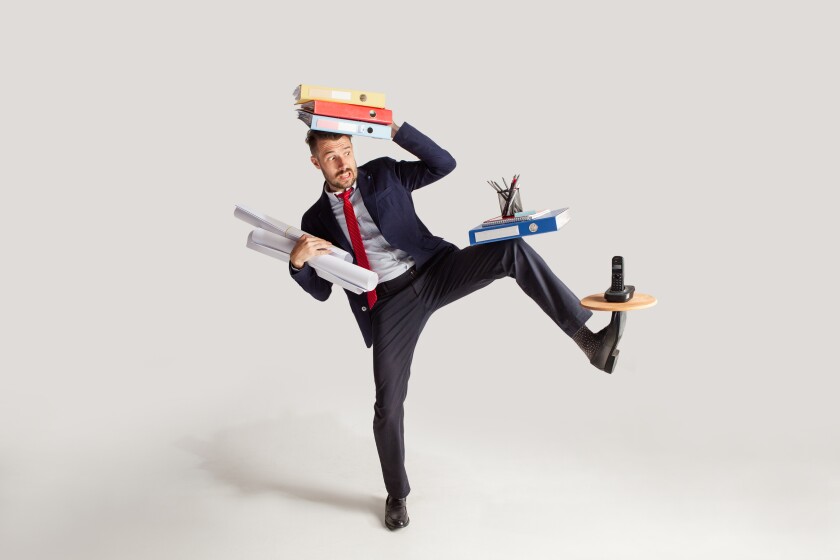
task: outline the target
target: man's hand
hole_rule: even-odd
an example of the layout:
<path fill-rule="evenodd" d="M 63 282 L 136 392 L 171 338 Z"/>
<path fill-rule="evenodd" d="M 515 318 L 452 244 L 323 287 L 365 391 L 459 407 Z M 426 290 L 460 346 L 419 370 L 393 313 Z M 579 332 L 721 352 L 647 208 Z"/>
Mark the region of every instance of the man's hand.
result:
<path fill-rule="evenodd" d="M 327 254 L 332 246 L 330 242 L 304 233 L 297 242 L 290 255 L 290 261 L 292 266 L 297 269 L 301 269 L 306 261 L 315 256 Z"/>
<path fill-rule="evenodd" d="M 391 128 L 391 138 L 393 139 L 400 127 L 394 122 L 392 122 L 390 126 Z"/>

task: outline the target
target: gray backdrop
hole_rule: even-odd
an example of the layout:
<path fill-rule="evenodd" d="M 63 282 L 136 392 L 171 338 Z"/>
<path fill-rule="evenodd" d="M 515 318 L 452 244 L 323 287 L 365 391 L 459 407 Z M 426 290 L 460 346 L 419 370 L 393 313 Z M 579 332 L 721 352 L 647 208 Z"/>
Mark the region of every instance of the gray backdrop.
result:
<path fill-rule="evenodd" d="M 3 557 L 240 558 L 368 557 L 445 558 L 836 558 L 840 553 L 840 490 L 835 342 L 837 306 L 834 195 L 838 182 L 837 10 L 831 2 L 644 2 L 459 4 L 454 2 L 201 3 L 16 2 L 0 10 L 2 231 L 3 293 L 0 410 L 0 553 Z M 298 289 L 281 263 L 244 248 L 249 226 L 231 216 L 238 202 L 294 224 L 318 195 L 322 175 L 309 163 L 302 124 L 294 117 L 292 91 L 301 82 L 384 92 L 398 122 L 410 122 L 450 151 L 459 163 L 452 175 L 415 194 L 417 210 L 432 231 L 464 247 L 469 228 L 498 211 L 487 181 L 520 173 L 525 207 L 571 207 L 573 220 L 559 233 L 528 239 L 580 297 L 606 289 L 612 255 L 625 256 L 628 282 L 659 299 L 656 308 L 630 313 L 616 374 L 600 373 L 509 279 L 438 312 L 417 348 L 407 406 L 411 528 L 393 535 L 380 527 L 384 494 L 370 426 L 374 396 L 369 354 L 339 289 L 323 304 Z M 357 160 L 413 157 L 388 141 L 356 139 Z M 600 329 L 609 317 L 598 312 L 589 324 Z"/>

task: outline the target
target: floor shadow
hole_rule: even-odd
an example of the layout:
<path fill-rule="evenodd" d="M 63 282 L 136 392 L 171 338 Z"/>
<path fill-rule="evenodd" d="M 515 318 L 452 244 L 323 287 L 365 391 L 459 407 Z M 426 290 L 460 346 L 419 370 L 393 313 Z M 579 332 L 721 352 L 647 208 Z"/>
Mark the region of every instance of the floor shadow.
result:
<path fill-rule="evenodd" d="M 214 479 L 248 494 L 273 493 L 342 510 L 367 512 L 380 521 L 384 512 L 385 497 L 342 489 L 342 483 L 353 484 L 352 478 L 358 475 L 359 465 L 354 463 L 360 451 L 373 446 L 361 438 L 343 428 L 333 419 L 325 416 L 313 417 L 296 417 L 287 415 L 281 419 L 237 426 L 219 432 L 207 440 L 186 436 L 176 442 L 176 447 L 201 458 L 200 468 L 212 475 Z M 348 462 L 353 471 L 348 471 Z"/>

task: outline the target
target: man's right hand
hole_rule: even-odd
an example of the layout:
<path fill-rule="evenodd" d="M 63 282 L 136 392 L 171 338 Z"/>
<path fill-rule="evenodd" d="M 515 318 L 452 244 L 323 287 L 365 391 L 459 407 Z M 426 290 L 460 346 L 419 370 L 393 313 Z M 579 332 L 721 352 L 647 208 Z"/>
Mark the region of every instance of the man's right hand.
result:
<path fill-rule="evenodd" d="M 315 256 L 327 254 L 332 246 L 330 242 L 304 233 L 297 242 L 290 255 L 290 261 L 292 266 L 297 269 L 301 269 L 308 260 Z"/>

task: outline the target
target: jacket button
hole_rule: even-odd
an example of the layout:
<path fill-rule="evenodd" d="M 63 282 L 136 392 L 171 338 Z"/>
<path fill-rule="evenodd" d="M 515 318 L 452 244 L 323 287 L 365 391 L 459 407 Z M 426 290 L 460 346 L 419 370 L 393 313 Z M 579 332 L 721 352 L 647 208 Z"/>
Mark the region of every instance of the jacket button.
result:
<path fill-rule="evenodd" d="M 367 311 L 367 307 L 366 306 L 362 306 L 361 309 L 363 312 Z"/>

